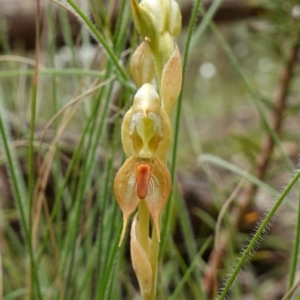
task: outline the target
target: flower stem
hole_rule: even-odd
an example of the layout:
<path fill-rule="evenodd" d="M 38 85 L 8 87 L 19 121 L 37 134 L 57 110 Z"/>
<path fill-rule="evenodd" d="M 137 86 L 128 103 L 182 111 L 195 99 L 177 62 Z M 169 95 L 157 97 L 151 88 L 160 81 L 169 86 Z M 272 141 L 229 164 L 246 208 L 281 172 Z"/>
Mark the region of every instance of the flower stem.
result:
<path fill-rule="evenodd" d="M 138 207 L 139 213 L 138 232 L 137 236 L 138 240 L 139 243 L 146 253 L 149 255 L 149 221 L 150 217 L 144 201 L 140 201 L 140 203 Z"/>
<path fill-rule="evenodd" d="M 156 290 L 157 276 L 158 262 L 159 246 L 159 242 L 157 236 L 156 230 L 153 229 L 152 232 L 152 237 L 150 253 L 150 261 L 152 269 L 152 283 L 151 297 L 153 297 L 149 299 L 155 299 L 156 295 Z"/>

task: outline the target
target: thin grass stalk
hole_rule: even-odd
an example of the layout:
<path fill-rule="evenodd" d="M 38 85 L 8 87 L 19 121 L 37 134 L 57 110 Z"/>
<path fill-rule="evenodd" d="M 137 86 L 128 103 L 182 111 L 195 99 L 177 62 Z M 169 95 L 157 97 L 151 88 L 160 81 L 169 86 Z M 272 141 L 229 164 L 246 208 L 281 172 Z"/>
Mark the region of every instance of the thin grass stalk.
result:
<path fill-rule="evenodd" d="M 92 31 L 95 30 L 95 29 L 91 23 L 88 22 L 91 22 L 84 16 L 82 16 L 85 23 L 90 23 L 88 24 L 86 24 L 90 27 L 92 25 Z M 101 41 L 106 44 L 106 41 L 100 36 L 100 34 L 101 33 L 96 33 L 96 37 L 97 35 L 99 39 L 101 43 Z M 72 5 L 74 9 L 78 12 L 79 8 L 75 5 L 76 6 Z M 101 123 L 99 127 L 100 129 L 100 131 L 97 131 L 101 133 L 101 129 L 103 125 L 103 122 L 101 126 Z M 103 111 L 106 112 L 107 108 L 107 104 L 106 105 Z M 79 192 L 78 195 L 82 195 L 82 192 Z M 106 51 L 108 46 L 107 45 L 103 47 L 107 48 L 106 49 Z M 96 145 L 97 143 L 98 138 L 96 138 Z M 81 180 L 80 184 L 83 183 L 83 180 Z M 79 189 L 83 190 L 82 187 L 79 187 Z M 108 52 L 110 53 L 111 51 L 109 48 Z M 91 163 L 89 163 L 85 165 L 91 165 Z M 104 120 L 103 116 L 101 119 L 102 120 Z M 100 136 L 99 133 L 96 135 Z M 73 4 L 75 3 L 71 3 L 69 4 Z M 95 149 L 95 145 L 93 148 Z M 92 151 L 92 152 L 93 153 L 95 150 Z M 107 99 L 109 98 L 108 96 Z M 107 103 L 109 102 L 105 102 Z M 95 34 L 95 31 L 94 32 Z M 125 79 L 125 76 L 124 77 Z"/>
<path fill-rule="evenodd" d="M 58 10 L 58 14 L 59 20 L 61 23 L 61 28 L 64 41 L 71 53 L 71 58 L 72 66 L 74 67 L 78 67 L 77 61 L 76 60 L 75 47 L 74 42 L 72 37 L 72 33 L 68 19 L 67 13 L 66 12 L 63 8 L 59 7 L 56 9 Z"/>
<path fill-rule="evenodd" d="M 275 189 L 261 180 L 247 172 L 246 170 L 241 169 L 238 167 L 219 157 L 209 154 L 203 154 L 198 157 L 199 164 L 203 164 L 210 163 L 210 164 L 214 164 L 223 168 L 243 178 L 244 178 L 252 184 L 257 186 L 264 190 L 268 193 L 273 196 L 276 196 L 278 193 Z"/>
<path fill-rule="evenodd" d="M 300 279 L 298 279 L 295 283 L 287 292 L 281 300 L 290 300 L 293 295 L 298 288 L 299 288 L 300 284 Z"/>
<path fill-rule="evenodd" d="M 180 290 L 182 290 L 184 285 L 188 280 L 191 275 L 192 275 L 193 271 L 197 266 L 198 268 L 198 262 L 211 243 L 213 239 L 212 237 L 209 237 L 203 244 L 197 254 L 194 258 L 191 264 L 184 274 L 184 275 L 181 279 L 181 280 L 176 287 L 175 291 L 172 294 L 169 299 L 170 300 L 174 300 L 178 299 L 179 294 Z"/>
<path fill-rule="evenodd" d="M 100 226 L 96 223 L 97 225 L 96 229 L 97 227 L 96 239 L 92 248 L 87 250 L 89 254 L 88 255 L 87 261 L 85 264 L 85 271 L 78 285 L 78 289 L 76 294 L 79 300 L 80 299 L 87 298 L 92 298 L 94 290 L 95 290 L 94 282 L 95 282 L 92 278 L 93 273 L 95 269 L 95 266 L 98 266 L 98 260 L 100 255 L 101 257 L 101 252 L 97 246 L 99 242 L 100 238 L 99 237 L 99 232 L 101 232 Z M 94 221 L 95 220 L 97 213 L 96 214 L 96 209 L 95 207 L 95 212 L 93 216 Z"/>
<path fill-rule="evenodd" d="M 112 263 L 115 260 L 116 256 L 119 251 L 115 247 L 116 239 L 109 238 L 113 236 L 119 236 L 115 234 L 116 230 L 120 233 L 121 229 L 117 207 L 117 205 L 111 205 L 110 201 L 113 197 L 112 192 L 111 194 L 112 179 L 115 172 L 114 167 L 114 159 L 116 156 L 116 152 L 118 148 L 120 138 L 119 129 L 120 124 L 118 122 L 114 124 L 112 136 L 112 140 L 108 137 L 107 141 L 109 149 L 111 147 L 111 156 L 109 160 L 106 164 L 107 166 L 106 170 L 107 178 L 103 192 L 99 193 L 99 198 L 104 199 L 104 200 L 100 209 L 102 213 L 102 217 L 100 218 L 99 231 L 97 245 L 98 255 L 97 264 L 98 268 L 96 280 L 96 283 L 98 287 L 95 299 L 103 299 L 103 297 L 111 299 L 112 288 L 114 281 L 118 281 L 116 277 L 112 275 L 115 267 Z M 124 98 L 128 100 L 129 95 L 126 90 L 124 93 Z M 106 224 L 111 223 L 108 229 Z M 113 248 L 115 252 L 112 251 Z M 107 258 L 111 257 L 111 259 Z"/>
<path fill-rule="evenodd" d="M 40 1 L 36 0 L 36 18 L 35 23 L 36 35 L 35 62 L 35 70 L 32 82 L 31 93 L 30 128 L 29 136 L 28 159 L 27 170 L 28 168 L 28 197 L 29 225 L 29 229 L 30 247 L 34 257 L 34 243 L 32 233 L 33 212 L 34 204 L 33 194 L 34 178 L 34 135 L 35 129 L 36 107 L 37 98 L 38 76 L 39 53 L 40 47 Z M 30 256 L 30 265 L 29 270 L 30 270 L 29 299 L 35 298 L 35 293 L 34 288 L 37 283 L 37 289 L 38 297 L 41 298 L 41 292 L 39 286 L 37 272 L 35 263 L 34 258 Z"/>
<path fill-rule="evenodd" d="M 89 162 L 85 160 L 82 174 L 76 193 L 76 197 L 74 201 L 74 208 L 70 216 L 69 221 L 69 225 L 71 229 L 68 233 L 67 236 L 64 248 L 66 250 L 62 265 L 64 271 L 65 269 L 67 260 L 69 260 L 73 258 L 75 254 L 75 249 L 74 244 L 75 246 L 76 232 L 78 231 L 78 227 L 80 223 L 81 209 L 87 184 L 90 182 L 91 178 L 88 178 L 88 174 L 90 171 L 91 165 L 91 161 L 89 158 Z M 90 156 L 93 141 L 92 140 L 92 132 L 94 128 L 95 119 L 100 105 L 100 97 L 98 96 L 96 102 L 95 100 L 96 105 L 96 109 L 92 111 L 91 115 L 89 119 L 90 120 L 89 125 L 89 130 L 87 133 L 88 142 L 87 140 L 87 156 Z M 69 270 L 71 270 L 71 263 L 69 266 Z M 71 248 L 71 242 L 74 245 Z"/>
<path fill-rule="evenodd" d="M 192 230 L 192 226 L 190 220 L 187 208 L 184 200 L 181 194 L 180 197 L 177 198 L 181 199 L 175 203 L 177 203 L 177 209 L 180 213 L 179 214 L 179 220 L 183 234 L 190 261 L 193 261 L 194 257 L 197 257 L 197 250 L 196 240 L 194 234 Z M 200 283 L 200 284 L 197 285 L 197 295 L 195 295 L 197 299 L 201 299 L 205 300 L 206 298 L 201 281 L 202 278 L 200 269 L 195 269 L 194 272 L 195 277 L 197 278 Z"/>
<path fill-rule="evenodd" d="M 97 278 L 95 283 L 98 288 L 96 290 L 96 295 L 95 299 L 101 299 L 102 296 L 104 296 L 103 291 L 107 291 L 108 277 L 111 272 L 111 268 L 109 265 L 109 260 L 107 259 L 111 254 L 111 250 L 116 239 L 111 239 L 110 237 L 114 236 L 115 228 L 116 230 L 115 216 L 111 217 L 111 206 L 110 201 L 113 197 L 111 191 L 112 179 L 114 171 L 113 168 L 113 159 L 115 148 L 113 145 L 112 157 L 108 160 L 105 173 L 107 174 L 103 191 L 99 195 L 99 199 L 103 199 L 99 208 L 101 212 L 99 227 L 98 241 L 97 242 L 98 257 L 96 265 L 98 266 L 97 271 Z M 115 215 L 116 210 L 116 206 L 114 206 L 113 211 L 114 211 L 113 215 Z M 106 227 L 109 222 L 110 224 L 109 228 Z"/>
<path fill-rule="evenodd" d="M 112 49 L 108 44 L 105 38 L 86 15 L 83 12 L 76 3 L 72 0 L 67 0 L 67 1 L 74 10 L 80 17 L 83 22 L 90 30 L 92 34 L 96 39 L 103 47 L 108 55 L 108 56 L 112 63 L 115 67 L 123 80 L 126 81 L 128 78 L 128 76 L 120 65 L 117 58 L 112 50 Z"/>
<path fill-rule="evenodd" d="M 127 37 L 128 38 L 127 34 L 128 28 L 130 25 L 131 17 L 131 13 L 128 6 L 128 0 L 122 0 L 121 3 L 119 11 L 116 25 L 115 32 L 113 36 L 113 40 L 114 48 L 117 49 L 122 49 L 126 42 Z"/>
<path fill-rule="evenodd" d="M 66 172 L 64 178 L 60 187 L 58 190 L 55 200 L 53 209 L 51 215 L 51 220 L 53 220 L 57 214 L 59 209 L 60 199 L 61 199 L 70 177 L 72 175 L 72 171 L 76 168 L 76 164 L 79 164 L 80 156 L 81 158 L 81 153 L 88 131 L 91 127 L 91 123 L 92 118 L 89 118 L 87 125 L 84 130 L 80 140 L 75 150 Z M 64 270 L 64 268 L 62 265 L 62 270 Z M 63 249 L 65 249 L 64 246 Z"/>
<path fill-rule="evenodd" d="M 176 160 L 178 147 L 179 129 L 180 120 L 181 112 L 182 100 L 184 92 L 186 73 L 188 58 L 191 50 L 190 49 L 195 26 L 199 12 L 200 8 L 201 0 L 196 0 L 193 9 L 192 13 L 188 27 L 187 39 L 185 48 L 183 56 L 183 66 L 182 87 L 181 92 L 179 96 L 178 101 L 176 108 L 175 123 L 174 136 L 174 140 L 171 157 L 171 175 L 172 181 L 174 181 L 176 165 Z M 199 39 L 202 34 L 209 24 L 215 13 L 223 0 L 218 0 L 213 2 L 214 3 L 208 11 L 208 12 L 204 17 L 199 27 L 198 32 L 199 32 L 197 36 Z M 165 217 L 166 223 L 167 225 L 170 213 L 170 207 L 171 201 L 167 205 L 165 212 Z M 163 229 L 163 233 L 167 232 L 166 231 L 166 225 Z M 164 243 L 161 247 L 164 248 Z"/>
<path fill-rule="evenodd" d="M 60 300 L 63 300 L 64 288 L 62 277 L 60 270 L 60 256 L 59 245 L 61 241 L 62 237 L 62 231 L 60 227 L 55 231 L 51 218 L 51 213 L 49 210 L 48 203 L 44 202 L 44 212 L 45 210 L 48 231 L 51 242 L 52 248 L 54 253 L 54 257 L 56 266 L 56 278 L 59 292 L 58 292 Z M 48 9 L 48 22 L 49 26 L 48 33 L 48 42 L 50 46 L 50 64 L 51 68 L 55 69 L 55 55 L 56 51 L 55 38 L 55 20 L 54 9 L 53 5 L 49 2 Z M 60 159 L 55 150 L 53 162 L 54 162 L 52 169 L 55 179 L 54 184 L 55 192 L 58 188 L 59 184 L 59 180 L 63 177 L 61 168 L 60 163 Z M 57 96 L 57 79 L 55 73 L 51 77 L 52 92 L 51 99 L 52 97 L 52 102 L 53 116 L 57 113 L 58 109 Z M 55 135 L 58 133 L 59 125 L 55 119 L 54 124 L 53 122 Z M 59 213 L 58 220 L 62 221 L 62 211 L 60 208 Z"/>
<path fill-rule="evenodd" d="M 300 239 L 300 195 L 298 195 L 298 203 L 297 218 L 297 222 L 295 226 L 296 227 L 295 232 L 295 236 L 293 242 L 293 248 L 291 261 L 289 273 L 289 278 L 288 283 L 287 290 L 290 290 L 293 286 L 295 282 L 295 279 L 297 271 L 299 257 Z"/>
<path fill-rule="evenodd" d="M 10 144 L 10 138 L 7 130 L 4 123 L 5 117 L 4 119 L 3 108 L 0 100 L 0 135 L 1 135 L 4 148 L 4 152 L 6 156 L 7 160 L 7 164 L 9 173 L 11 177 L 13 189 L 16 199 L 21 218 L 21 231 L 24 235 L 25 242 L 29 253 L 30 267 L 32 271 L 32 284 L 33 284 L 32 288 L 37 291 L 36 295 L 37 299 L 41 300 L 42 298 L 40 287 L 39 279 L 37 275 L 37 268 L 34 253 L 32 248 L 30 232 L 29 225 L 29 217 L 28 206 L 25 199 L 25 189 L 23 179 L 21 175 L 21 171 L 16 163 L 18 161 L 14 154 L 13 155 L 13 150 Z"/>
<path fill-rule="evenodd" d="M 114 159 L 116 156 L 117 147 L 119 144 L 120 136 L 118 131 L 120 127 L 119 120 L 113 124 L 113 128 L 112 137 L 107 137 L 107 148 L 110 149 L 110 157 L 106 164 L 106 169 L 105 174 L 107 174 L 107 179 L 103 191 L 99 194 L 99 198 L 105 200 L 102 203 L 101 211 L 103 216 L 100 220 L 99 226 L 100 230 L 105 228 L 105 223 L 108 219 L 107 220 L 105 212 L 110 206 L 110 201 L 113 196 L 111 193 L 112 181 L 113 176 L 115 172 L 114 167 Z M 108 260 L 104 259 L 111 254 L 110 246 L 108 246 L 114 242 L 108 237 L 116 235 L 113 233 L 115 229 L 114 226 L 110 226 L 110 230 L 103 230 L 99 235 L 99 244 L 98 248 L 102 255 L 99 255 L 97 264 L 99 267 L 98 272 L 99 276 L 106 274 L 108 270 L 107 265 Z M 131 95 L 126 89 L 123 94 L 124 99 L 129 99 Z M 98 292 L 104 288 L 99 282 L 103 282 L 99 279 L 98 285 L 99 287 Z M 106 249 L 101 251 L 102 244 L 106 244 Z M 110 220 L 110 223 L 115 224 L 114 220 Z M 106 131 L 110 130 L 108 127 Z M 102 261 L 99 261 L 101 257 Z M 108 235 L 104 234 L 107 233 Z"/>
<path fill-rule="evenodd" d="M 187 55 L 189 44 L 190 46 L 191 39 L 197 19 L 201 2 L 201 0 L 196 0 L 193 9 L 188 28 L 186 47 L 183 56 L 183 61 L 182 65 L 183 69 L 182 84 L 182 88 L 179 97 L 177 101 L 175 120 L 174 140 L 174 144 L 172 149 L 171 160 L 171 168 L 170 173 L 172 181 L 174 183 L 177 152 L 178 143 L 179 129 L 181 107 L 185 78 L 185 72 L 187 65 Z M 164 224 L 168 224 L 162 228 L 162 236 L 166 236 L 167 229 L 169 222 L 171 209 L 173 200 L 173 197 L 171 193 L 170 199 L 172 200 L 167 203 L 165 210 L 164 217 Z M 163 240 L 161 244 L 161 252 L 164 252 L 165 246 L 165 240 Z"/>
<path fill-rule="evenodd" d="M 36 110 L 37 94 L 38 76 L 39 68 L 38 70 L 39 58 L 39 46 L 40 48 L 39 42 L 40 30 L 39 26 L 40 8 L 40 4 L 39 0 L 36 0 L 36 23 L 35 21 L 36 27 L 35 26 L 36 32 L 35 31 L 36 36 L 35 61 L 33 78 L 32 79 L 31 90 L 30 113 L 30 129 L 29 133 L 28 156 L 27 160 L 28 178 L 28 192 L 29 218 L 30 229 L 31 227 L 32 217 L 33 213 L 32 209 L 34 204 L 33 201 L 34 174 L 34 138 L 35 126 Z M 30 231 L 31 233 L 31 228 Z"/>
<path fill-rule="evenodd" d="M 92 118 L 89 118 L 87 123 L 84 129 L 78 144 L 74 152 L 71 160 L 68 165 L 65 175 L 62 181 L 61 185 L 58 189 L 54 203 L 54 206 L 52 210 L 51 218 L 53 221 L 53 218 L 57 215 L 59 206 L 60 200 L 62 196 L 69 180 L 72 174 L 72 172 L 75 168 L 79 161 L 82 149 L 85 142 L 85 139 L 88 134 L 87 134 L 90 127 L 92 127 L 90 123 L 92 120 Z M 73 115 L 77 110 L 81 104 L 76 103 L 76 105 L 72 111 L 72 112 L 68 113 L 68 115 Z M 61 109 L 51 120 L 55 121 L 55 119 L 61 112 L 65 111 L 65 109 Z M 49 126 L 50 126 L 49 123 L 48 124 L 45 128 L 46 131 Z M 52 121 L 49 122 L 52 123 Z M 108 80 L 107 83 L 109 82 Z"/>
<path fill-rule="evenodd" d="M 105 299 L 106 292 L 105 288 L 108 286 L 109 278 L 111 276 L 113 276 L 112 267 L 113 269 L 115 259 L 118 251 L 119 245 L 118 246 L 119 242 L 117 239 L 115 239 L 112 244 L 110 255 L 107 259 L 108 262 L 107 267 L 108 268 L 102 284 L 102 285 L 104 288 L 104 289 L 102 288 L 99 295 L 96 299 L 99 300 Z M 118 234 L 120 235 L 122 227 L 120 225 L 119 227 Z M 116 215 L 117 211 L 117 209 L 114 209 L 114 216 Z"/>
<path fill-rule="evenodd" d="M 97 287 L 95 299 L 113 299 L 111 295 L 113 283 L 117 281 L 118 282 L 115 271 L 118 251 L 118 238 L 112 239 L 111 236 L 120 236 L 115 234 L 116 230 L 120 233 L 121 229 L 118 216 L 119 216 L 117 205 L 111 205 L 110 201 L 113 197 L 111 190 L 114 172 L 114 160 L 119 142 L 119 136 L 118 132 L 119 124 L 115 123 L 112 135 L 112 140 L 108 136 L 107 141 L 111 149 L 111 156 L 106 165 L 106 171 L 107 177 L 103 191 L 104 192 L 99 193 L 101 199 L 104 199 L 100 208 L 102 215 L 100 219 L 98 239 L 96 247 L 97 251 L 97 274 L 95 283 Z M 111 225 L 107 229 L 107 224 Z"/>
<path fill-rule="evenodd" d="M 99 125 L 96 121 L 96 116 L 97 110 L 92 110 L 94 113 L 94 117 L 92 123 L 97 124 L 92 126 L 93 129 L 96 128 L 96 130 L 93 130 L 94 134 L 90 134 L 89 143 L 87 157 L 85 161 L 83 175 L 79 184 L 79 187 L 77 192 L 76 203 L 80 203 L 80 199 L 84 197 L 85 190 L 91 179 L 92 170 L 95 166 L 93 163 L 96 150 L 99 143 L 99 138 L 101 137 L 103 130 L 105 117 L 107 114 L 108 103 L 112 89 L 112 85 L 106 89 L 106 95 L 104 92 L 104 98 L 107 99 L 104 103 L 102 110 L 102 116 L 98 119 L 101 119 Z M 75 216 L 76 227 L 79 225 L 79 220 L 81 212 L 80 211 L 80 205 L 77 205 Z M 75 253 L 74 247 L 71 251 L 71 257 L 74 257 Z M 73 229 L 73 238 L 75 238 L 76 229 Z M 71 263 L 69 266 L 69 270 L 71 270 Z M 101 100 L 99 98 L 98 102 Z M 72 220 L 73 226 L 74 224 Z M 107 69 L 110 70 L 110 68 Z M 109 75 L 109 70 L 108 73 Z"/>
<path fill-rule="evenodd" d="M 0 31 L 1 33 L 0 38 L 0 42 L 1 48 L 3 52 L 3 53 L 8 54 L 12 52 L 11 50 L 11 46 L 9 42 L 9 38 L 7 29 L 7 25 L 5 20 L 3 16 L 1 14 L 0 19 Z"/>
<path fill-rule="evenodd" d="M 105 4 L 101 1 L 93 0 L 90 1 L 90 5 L 91 7 L 90 11 L 92 15 L 92 18 L 96 24 L 99 28 L 109 28 L 107 18 L 107 13 L 104 8 L 103 5 Z"/>
<path fill-rule="evenodd" d="M 118 250 L 118 239 L 111 239 L 109 243 L 107 243 L 105 251 L 106 250 L 104 254 L 102 253 L 104 249 L 103 245 L 104 239 L 110 237 L 114 235 L 118 236 L 121 232 L 122 227 L 118 223 L 118 229 L 114 226 L 110 226 L 110 232 L 106 235 L 100 230 L 105 230 L 105 226 L 103 229 L 99 229 L 98 242 L 96 246 L 96 254 L 98 259 L 96 260 L 97 264 L 96 264 L 100 269 L 99 262 L 99 257 L 103 258 L 101 261 L 102 265 L 105 265 L 105 268 L 102 268 L 103 272 L 102 273 L 98 272 L 98 276 L 96 277 L 97 283 L 97 287 L 95 299 L 105 299 L 105 298 L 109 299 L 109 295 L 110 291 L 109 284 L 111 280 L 117 280 L 117 277 L 113 278 L 117 273 L 112 269 L 116 267 L 115 260 L 119 251 Z M 105 219 L 106 223 L 111 222 L 115 225 L 118 219 L 117 216 L 119 216 L 116 206 L 114 206 L 112 210 Z"/>
<path fill-rule="evenodd" d="M 65 181 L 62 185 L 62 187 L 58 194 L 57 199 L 62 196 L 62 193 L 63 189 L 67 182 L 67 180 L 71 174 L 72 168 L 70 167 L 74 167 L 75 163 L 79 160 L 80 154 L 83 150 L 84 143 L 87 143 L 86 147 L 90 152 L 90 148 L 92 141 L 91 134 L 94 129 L 96 116 L 98 111 L 99 111 L 101 99 L 103 95 L 104 91 L 104 89 L 102 89 L 93 104 L 90 117 L 88 119 L 85 127 L 81 136 L 80 142 L 76 148 L 69 166 L 68 167 L 65 177 Z M 84 183 L 84 181 L 88 178 L 83 178 L 81 179 L 79 184 L 78 191 L 76 199 L 79 200 L 82 195 L 82 187 Z M 111 69 L 107 67 L 107 75 L 105 76 L 109 76 Z M 64 270 L 65 266 L 67 255 L 64 260 L 63 267 Z M 87 168 L 87 164 L 86 162 L 84 168 Z M 88 138 L 88 142 L 84 140 Z M 77 203 L 76 200 L 75 203 Z M 69 243 L 68 241 L 67 244 Z M 63 248 L 66 249 L 65 247 Z M 66 246 L 68 248 L 67 245 Z"/>
<path fill-rule="evenodd" d="M 2 259 L 2 255 L 0 252 L 0 300 L 3 300 L 3 264 Z"/>
<path fill-rule="evenodd" d="M 75 235 L 78 229 L 80 213 L 81 204 L 80 204 L 83 199 L 80 194 L 80 189 L 82 189 L 82 183 L 83 179 L 82 177 L 79 183 L 78 192 L 76 198 L 74 202 L 74 208 L 70 212 L 69 221 L 69 225 L 71 229 L 68 232 L 65 238 L 63 249 L 64 249 L 64 254 L 62 260 L 62 269 L 64 273 L 66 270 L 66 266 L 67 262 L 70 258 L 70 254 L 71 248 L 72 243 L 74 249 Z M 91 115 L 83 132 L 81 140 L 76 149 L 72 158 L 71 163 L 69 166 L 74 165 L 76 161 L 79 161 L 80 155 L 85 139 L 90 136 L 91 133 L 93 120 L 94 120 L 96 111 L 98 111 L 98 107 L 100 101 L 99 97 L 94 106 L 97 110 L 93 110 Z M 67 173 L 65 179 L 67 179 L 71 174 L 72 169 L 68 167 Z M 62 187 L 66 185 L 67 181 L 65 180 Z M 59 192 L 59 196 L 62 196 L 62 188 L 60 194 Z M 58 203 L 58 200 L 55 201 Z"/>
<path fill-rule="evenodd" d="M 174 145 L 172 153 L 172 158 L 171 175 L 173 180 L 175 175 L 176 161 L 178 145 L 179 128 L 180 120 L 181 113 L 182 99 L 184 92 L 186 73 L 187 64 L 189 56 L 191 49 L 191 45 L 194 32 L 194 29 L 200 8 L 200 1 L 196 0 L 195 3 L 189 25 L 188 26 L 187 40 L 183 56 L 183 73 L 182 82 L 183 82 L 181 91 L 176 109 L 175 123 L 174 138 Z M 221 4 L 223 0 L 216 0 L 205 15 L 197 31 L 197 38 L 199 39 L 202 35 L 210 23 L 214 15 Z"/>

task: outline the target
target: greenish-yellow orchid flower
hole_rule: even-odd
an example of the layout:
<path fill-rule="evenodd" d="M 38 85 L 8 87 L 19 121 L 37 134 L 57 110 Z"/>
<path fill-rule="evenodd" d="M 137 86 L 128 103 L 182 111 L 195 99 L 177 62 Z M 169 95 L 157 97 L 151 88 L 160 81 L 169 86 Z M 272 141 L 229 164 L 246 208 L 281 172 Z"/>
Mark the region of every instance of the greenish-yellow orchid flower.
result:
<path fill-rule="evenodd" d="M 129 157 L 119 170 L 115 178 L 114 185 L 115 194 L 119 205 L 123 213 L 124 224 L 121 239 L 123 239 L 128 219 L 131 214 L 137 207 L 140 201 L 145 201 L 146 206 L 154 224 L 158 238 L 160 235 L 160 227 L 159 222 L 160 214 L 168 199 L 171 189 L 171 180 L 165 162 L 170 143 L 171 129 L 169 118 L 165 112 L 161 109 L 159 97 L 154 88 L 151 84 L 144 84 L 137 93 L 134 99 L 133 105 L 129 111 L 125 115 L 122 125 L 122 141 L 125 152 Z"/>
<path fill-rule="evenodd" d="M 135 95 L 132 107 L 127 112 L 124 117 L 121 130 L 121 137 L 124 150 L 127 156 L 129 157 L 133 155 L 145 159 L 150 158 L 155 155 L 163 161 L 166 161 L 171 139 L 171 125 L 169 117 L 162 108 L 160 98 L 152 84 L 147 83 L 142 86 Z"/>

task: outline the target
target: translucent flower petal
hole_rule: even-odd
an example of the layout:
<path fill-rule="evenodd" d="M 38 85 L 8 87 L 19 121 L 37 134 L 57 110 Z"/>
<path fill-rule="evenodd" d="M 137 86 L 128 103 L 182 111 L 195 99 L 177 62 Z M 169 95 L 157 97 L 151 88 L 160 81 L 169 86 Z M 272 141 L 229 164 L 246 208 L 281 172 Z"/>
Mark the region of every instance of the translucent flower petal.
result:
<path fill-rule="evenodd" d="M 136 0 L 131 0 L 132 13 L 135 25 L 136 28 L 140 36 L 145 40 L 147 40 L 153 44 L 157 43 L 157 32 L 156 23 L 153 16 L 150 11 L 149 11 L 141 5 L 138 4 Z"/>
<path fill-rule="evenodd" d="M 130 68 L 131 74 L 134 80 L 138 87 L 140 87 L 145 83 L 151 83 L 155 75 L 155 67 L 151 52 L 148 43 L 144 42 L 139 45 L 139 46 L 135 51 L 131 59 Z"/>
<path fill-rule="evenodd" d="M 175 104 L 181 90 L 182 78 L 182 71 L 181 58 L 179 50 L 177 45 L 172 55 L 164 67 L 161 82 L 161 89 L 162 107 L 166 112 L 170 117 L 171 115 Z"/>
<path fill-rule="evenodd" d="M 167 169 L 165 164 L 159 159 L 155 157 L 152 164 L 153 172 L 150 184 L 150 189 L 147 196 L 144 201 L 145 201 L 148 210 L 152 218 L 157 235 L 159 242 L 160 240 L 160 224 L 159 220 L 161 212 L 163 208 L 167 202 L 171 191 L 171 180 L 169 172 Z"/>
<path fill-rule="evenodd" d="M 137 207 L 140 200 L 137 195 L 136 191 L 135 176 L 136 157 L 132 156 L 132 157 L 128 158 L 119 170 L 116 175 L 114 182 L 114 190 L 117 201 L 122 211 L 123 215 L 123 228 L 121 236 L 119 245 L 121 244 L 125 234 L 127 225 L 128 219 L 131 214 Z"/>
<path fill-rule="evenodd" d="M 139 285 L 141 288 L 143 294 L 149 294 L 151 290 L 152 286 L 152 268 L 150 262 L 146 253 L 138 242 L 137 237 L 137 232 L 136 228 L 138 224 L 137 217 L 137 213 L 133 220 L 131 230 L 131 240 L 130 238 L 131 256 L 132 264 L 135 272 L 138 279 Z"/>

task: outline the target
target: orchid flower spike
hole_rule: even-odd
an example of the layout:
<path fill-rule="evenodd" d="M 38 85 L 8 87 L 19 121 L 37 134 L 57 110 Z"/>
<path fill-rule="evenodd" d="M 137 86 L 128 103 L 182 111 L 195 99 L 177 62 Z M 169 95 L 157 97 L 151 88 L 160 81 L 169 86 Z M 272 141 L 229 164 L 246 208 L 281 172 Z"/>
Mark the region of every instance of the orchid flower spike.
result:
<path fill-rule="evenodd" d="M 160 214 L 168 199 L 171 189 L 171 181 L 170 176 L 164 161 L 166 158 L 170 143 L 171 129 L 169 118 L 165 112 L 161 109 L 159 97 L 154 88 L 151 84 L 144 84 L 138 91 L 134 99 L 133 105 L 129 111 L 125 115 L 122 125 L 122 139 L 124 150 L 129 157 L 119 170 L 115 178 L 114 185 L 115 194 L 119 205 L 123 213 L 123 229 L 120 244 L 124 236 L 128 219 L 131 214 L 137 207 L 140 201 L 144 201 L 154 224 L 158 238 L 160 235 L 160 229 L 159 222 Z"/>

